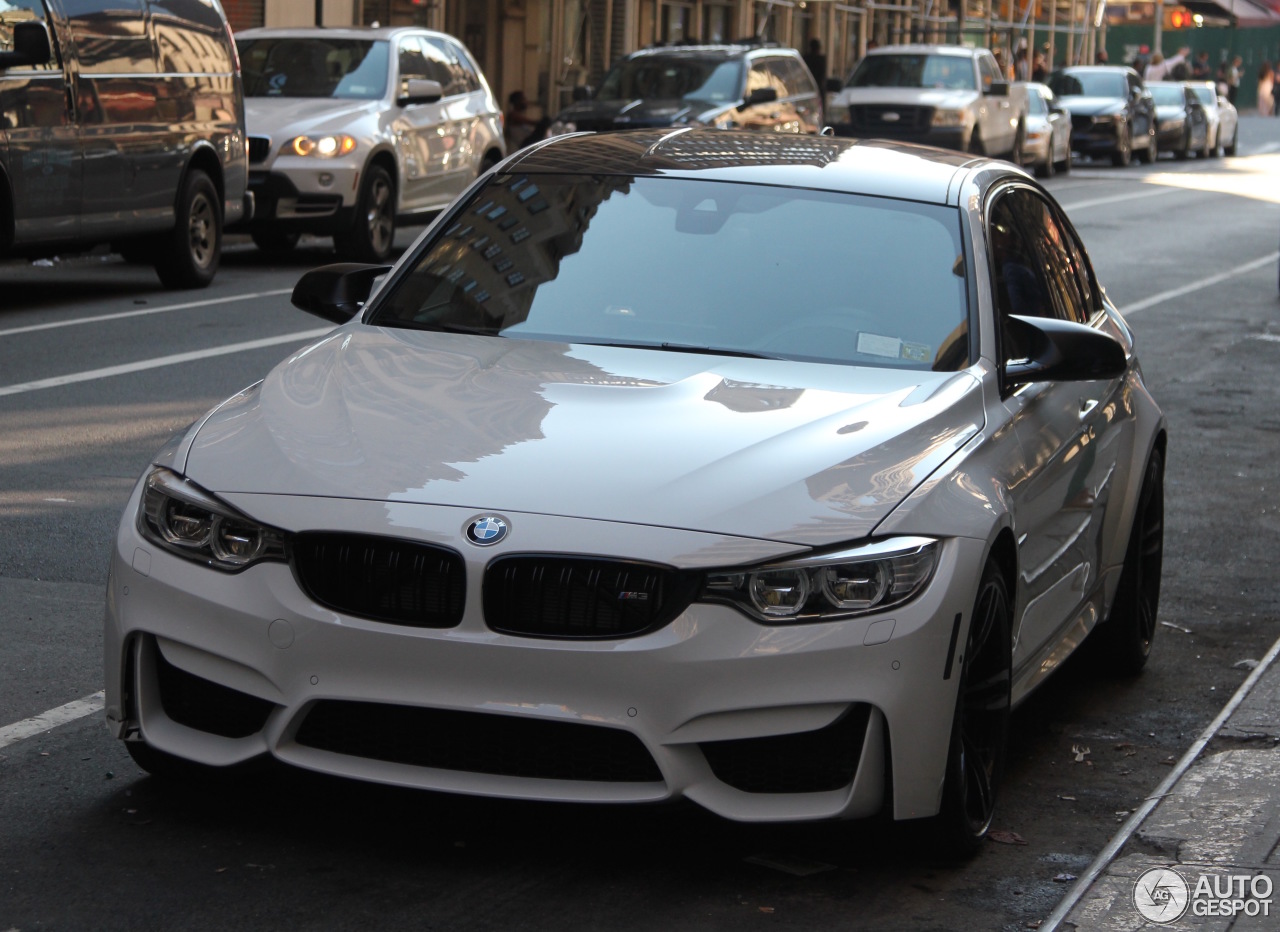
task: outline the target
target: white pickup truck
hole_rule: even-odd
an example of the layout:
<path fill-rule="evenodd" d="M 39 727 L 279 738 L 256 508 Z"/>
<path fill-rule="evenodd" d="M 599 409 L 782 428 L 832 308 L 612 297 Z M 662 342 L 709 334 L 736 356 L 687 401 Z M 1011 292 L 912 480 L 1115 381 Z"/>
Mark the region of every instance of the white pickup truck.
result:
<path fill-rule="evenodd" d="M 881 47 L 868 52 L 844 84 L 827 88 L 835 94 L 827 106 L 827 121 L 839 136 L 881 138 L 925 144 L 1004 158 L 1021 165 L 1026 131 L 1027 99 L 1024 85 L 1008 82 L 990 50 L 956 46 L 920 44 Z"/>

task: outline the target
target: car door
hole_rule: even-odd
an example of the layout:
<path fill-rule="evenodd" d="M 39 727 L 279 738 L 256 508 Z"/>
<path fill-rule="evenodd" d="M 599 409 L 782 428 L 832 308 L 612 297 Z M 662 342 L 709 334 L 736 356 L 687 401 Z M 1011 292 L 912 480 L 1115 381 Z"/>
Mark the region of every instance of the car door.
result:
<path fill-rule="evenodd" d="M 1131 444 L 1132 424 L 1126 431 L 1120 379 L 1089 382 L 1031 382 L 1018 387 L 1003 400 L 1026 457 L 1027 474 L 1015 492 L 1013 513 L 1025 603 L 1020 627 L 1015 633 L 1014 666 L 1026 660 L 1070 622 L 1083 621 L 1097 608 L 1104 565 L 1103 536 L 1107 502 L 1112 492 L 1116 464 L 1127 438 Z M 1101 324 L 1098 297 L 1083 252 L 1064 218 L 1035 190 L 1022 184 L 1006 187 L 992 201 L 987 215 L 994 290 L 1001 321 L 1013 314 Z M 1018 358 L 1018 349 L 1006 343 L 1005 358 Z"/>
<path fill-rule="evenodd" d="M 42 0 L 9 0 L 0 11 L 0 51 L 13 51 L 13 27 L 18 22 L 37 21 L 46 25 L 54 57 L 45 64 L 14 66 L 0 72 L 0 158 L 7 152 L 7 166 L 12 186 L 15 242 L 21 244 L 70 239 L 78 236 L 82 195 L 82 151 L 65 69 L 66 56 Z"/>
<path fill-rule="evenodd" d="M 437 69 L 447 76 L 447 81 L 442 81 L 445 128 L 443 138 L 448 146 L 443 167 L 444 177 L 442 181 L 450 200 L 460 194 L 475 177 L 482 153 L 477 153 L 474 147 L 477 125 L 481 117 L 478 103 L 480 84 L 455 43 L 442 36 L 429 36 L 425 38 L 425 45 L 437 56 L 435 62 Z"/>
<path fill-rule="evenodd" d="M 979 96 L 975 103 L 976 118 L 982 129 L 982 137 L 987 153 L 1004 153 L 1012 150 L 1017 125 L 1013 120 L 1012 104 L 1007 93 L 1001 95 L 991 94 L 993 86 L 1004 83 L 1007 92 L 1007 78 L 1000 70 L 993 56 L 988 52 L 981 52 L 976 56 L 979 84 Z"/>
<path fill-rule="evenodd" d="M 445 99 L 434 102 L 411 102 L 395 105 L 398 109 L 391 125 L 401 173 L 401 210 L 417 210 L 445 204 L 450 200 L 448 170 L 452 155 L 458 144 L 456 127 L 452 127 L 447 117 Z M 398 70 L 396 95 L 403 96 L 409 80 L 420 79 L 439 81 L 444 88 L 450 76 L 440 67 L 438 52 L 416 34 L 399 37 L 397 53 Z"/>
<path fill-rule="evenodd" d="M 1136 73 L 1130 71 L 1126 76 L 1128 84 L 1129 98 L 1128 104 L 1129 120 L 1134 140 L 1140 139 L 1154 132 L 1155 120 L 1155 106 L 1151 94 Z"/>

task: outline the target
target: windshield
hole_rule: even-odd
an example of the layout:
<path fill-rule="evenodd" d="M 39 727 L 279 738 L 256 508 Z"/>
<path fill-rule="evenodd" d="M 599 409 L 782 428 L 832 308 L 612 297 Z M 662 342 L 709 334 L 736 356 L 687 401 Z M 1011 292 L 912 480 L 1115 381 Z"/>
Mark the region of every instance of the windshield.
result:
<path fill-rule="evenodd" d="M 601 100 L 668 99 L 688 99 L 717 102 L 738 101 L 742 96 L 742 63 L 738 60 L 712 61 L 670 56 L 645 56 L 621 61 L 607 75 L 597 96 Z"/>
<path fill-rule="evenodd" d="M 1183 89 L 1180 85 L 1169 86 L 1147 85 L 1157 106 L 1185 106 L 1185 95 Z"/>
<path fill-rule="evenodd" d="M 1051 74 L 1047 82 L 1052 91 L 1058 96 L 1078 96 L 1123 98 L 1127 97 L 1127 82 L 1124 74 L 1115 72 L 1064 71 Z"/>
<path fill-rule="evenodd" d="M 1191 86 L 1191 91 L 1202 104 L 1208 105 L 1212 105 L 1216 103 L 1216 92 L 1213 88 L 1205 86 Z"/>
<path fill-rule="evenodd" d="M 382 297 L 368 322 L 375 325 L 490 336 L 918 369 L 955 370 L 969 364 L 967 287 L 958 208 L 884 198 L 698 180 L 618 176 L 497 175 L 476 193 L 466 208 Z"/>
<path fill-rule="evenodd" d="M 865 57 L 849 78 L 847 87 L 889 87 L 934 88 L 977 90 L 973 66 L 969 58 L 947 55 L 905 54 L 880 54 Z"/>
<path fill-rule="evenodd" d="M 253 97 L 378 99 L 383 96 L 387 88 L 388 44 L 384 41 L 327 38 L 267 38 L 238 40 L 237 44 L 241 60 L 245 97 Z"/>

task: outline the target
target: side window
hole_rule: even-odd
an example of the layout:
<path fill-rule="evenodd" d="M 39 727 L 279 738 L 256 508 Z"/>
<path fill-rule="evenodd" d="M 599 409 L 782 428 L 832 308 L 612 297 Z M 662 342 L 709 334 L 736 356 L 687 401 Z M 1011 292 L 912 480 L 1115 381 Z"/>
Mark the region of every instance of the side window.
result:
<path fill-rule="evenodd" d="M 1026 192 L 1015 190 L 1001 195 L 989 212 L 987 226 L 992 279 L 998 314 L 1001 322 L 1010 315 L 1052 317 L 1056 315 L 1046 271 L 1038 255 L 1032 238 L 1026 230 L 1027 217 Z M 1012 358 L 1023 354 L 1007 350 L 1006 355 Z"/>
<path fill-rule="evenodd" d="M 449 96 L 465 94 L 479 89 L 480 84 L 465 53 L 455 44 L 443 38 L 431 37 L 425 40 L 427 45 L 436 51 L 449 75 L 448 84 L 443 83 L 445 96 Z"/>
<path fill-rule="evenodd" d="M 196 0 L 148 0 L 159 61 L 159 70 L 164 73 L 230 74 L 234 68 L 224 23 L 217 6 Z"/>
<path fill-rule="evenodd" d="M 13 51 L 13 26 L 19 22 L 35 21 L 45 23 L 46 29 L 50 34 L 50 43 L 54 50 L 54 59 L 47 63 L 39 65 L 24 66 L 20 69 L 12 70 L 31 71 L 58 71 L 59 67 L 57 60 L 56 41 L 49 24 L 47 15 L 42 0 L 4 0 L 0 5 L 0 52 Z"/>
<path fill-rule="evenodd" d="M 983 92 L 989 91 L 993 82 L 998 82 L 1004 80 L 994 59 L 990 54 L 983 54 L 978 56 L 978 66 Z"/>
<path fill-rule="evenodd" d="M 770 71 L 766 60 L 758 59 L 752 62 L 748 70 L 745 94 L 748 96 L 756 90 L 771 87 L 778 88 L 778 79 Z M 779 89 L 780 97 L 783 91 Z"/>
<path fill-rule="evenodd" d="M 401 83 L 401 90 L 404 91 L 404 82 L 410 79 L 422 79 L 439 80 L 427 58 L 418 39 L 411 36 L 400 39 L 398 55 L 399 78 Z"/>
<path fill-rule="evenodd" d="M 798 97 L 811 96 L 817 93 L 816 87 L 802 63 L 792 57 L 773 59 L 771 66 L 772 70 L 776 72 L 785 89 L 785 97 Z M 784 96 L 782 91 L 779 96 Z"/>
<path fill-rule="evenodd" d="M 150 35 L 146 27 L 145 0 L 63 0 L 71 39 L 77 50 L 81 72 L 85 74 L 126 74 L 155 73 L 157 69 Z"/>

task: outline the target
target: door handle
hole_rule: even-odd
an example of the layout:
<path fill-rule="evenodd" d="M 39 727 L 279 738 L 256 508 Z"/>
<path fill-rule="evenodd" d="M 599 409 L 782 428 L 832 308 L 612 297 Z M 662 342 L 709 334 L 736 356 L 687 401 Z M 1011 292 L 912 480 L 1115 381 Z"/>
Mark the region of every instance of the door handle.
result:
<path fill-rule="evenodd" d="M 1082 420 L 1086 419 L 1093 411 L 1098 404 L 1098 400 L 1094 399 L 1082 399 L 1080 404 L 1079 417 Z"/>

